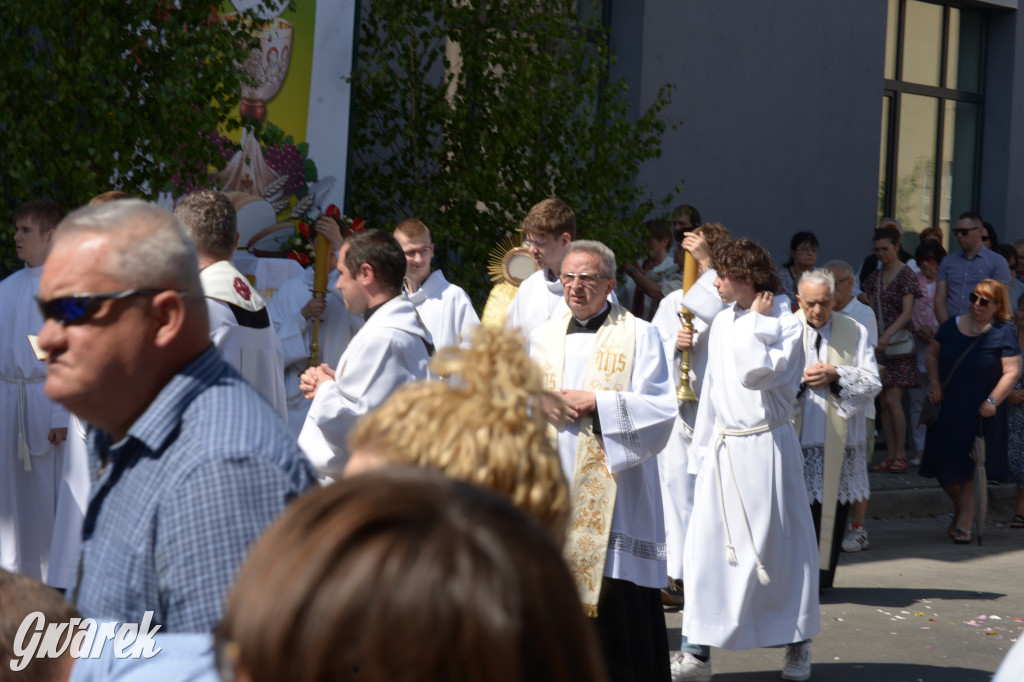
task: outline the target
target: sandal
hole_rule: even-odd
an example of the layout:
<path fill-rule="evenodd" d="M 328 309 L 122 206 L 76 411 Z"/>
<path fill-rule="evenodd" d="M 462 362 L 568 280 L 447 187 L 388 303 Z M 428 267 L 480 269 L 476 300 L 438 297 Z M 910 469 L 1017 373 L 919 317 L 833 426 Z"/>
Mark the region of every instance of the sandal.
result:
<path fill-rule="evenodd" d="M 908 469 L 908 463 L 906 458 L 900 458 L 889 461 L 888 468 L 888 473 L 901 474 L 906 473 Z"/>
<path fill-rule="evenodd" d="M 1024 514 L 1016 513 L 1008 527 L 1016 529 L 1024 529 Z"/>
<path fill-rule="evenodd" d="M 971 534 L 967 532 L 957 528 L 952 536 L 953 543 L 960 545 L 965 545 L 970 544 L 971 540 Z"/>
<path fill-rule="evenodd" d="M 870 471 L 875 472 L 889 472 L 891 464 L 893 464 L 896 460 L 888 458 L 882 462 L 874 466 L 870 467 Z"/>

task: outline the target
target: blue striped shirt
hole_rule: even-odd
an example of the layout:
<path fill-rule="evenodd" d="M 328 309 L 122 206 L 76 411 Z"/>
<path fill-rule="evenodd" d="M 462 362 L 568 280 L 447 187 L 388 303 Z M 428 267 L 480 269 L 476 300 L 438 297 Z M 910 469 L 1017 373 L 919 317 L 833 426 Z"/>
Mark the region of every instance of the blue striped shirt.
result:
<path fill-rule="evenodd" d="M 208 632 L 221 620 L 224 597 L 251 544 L 294 497 L 315 484 L 315 472 L 272 407 L 211 346 L 173 377 L 117 444 L 105 432 L 93 428 L 87 436 L 93 485 L 82 533 L 78 586 L 69 593 L 84 616 L 138 624 L 146 611 L 155 611 L 152 622 L 162 624 L 162 632 Z M 101 472 L 101 462 L 110 461 Z"/>

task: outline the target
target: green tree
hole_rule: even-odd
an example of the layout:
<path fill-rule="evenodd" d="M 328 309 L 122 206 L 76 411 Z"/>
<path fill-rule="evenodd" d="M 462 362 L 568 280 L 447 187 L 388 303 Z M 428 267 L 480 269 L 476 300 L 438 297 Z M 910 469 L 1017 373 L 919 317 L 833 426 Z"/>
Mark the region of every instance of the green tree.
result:
<path fill-rule="evenodd" d="M 353 73 L 354 107 L 351 140 L 353 160 L 349 191 L 350 213 L 366 218 L 371 226 L 387 228 L 410 215 L 425 220 L 439 244 L 444 268 L 480 302 L 489 287 L 483 267 L 491 247 L 514 231 L 532 204 L 550 195 L 564 199 L 576 210 L 580 237 L 603 240 L 622 258 L 635 256 L 644 247 L 637 228 L 643 220 L 666 209 L 672 195 L 656 200 L 634 182 L 642 163 L 661 155 L 660 139 L 669 124 L 660 116 L 670 97 L 669 86 L 663 87 L 649 109 L 635 115 L 629 109 L 626 82 L 608 78 L 614 59 L 606 28 L 596 21 L 579 22 L 575 0 L 372 0 L 362 20 L 357 65 Z"/>
<path fill-rule="evenodd" d="M 234 65 L 244 59 L 252 42 L 246 27 L 250 12 L 229 20 L 217 15 L 209 0 L 92 0 L 83 3 L 66 0 L 12 0 L 5 2 L 1 35 L 6 55 L 0 63 L 0 186 L 4 203 L 0 256 L 3 266 L 13 268 L 10 214 L 16 204 L 34 198 L 52 198 L 68 208 L 83 204 L 93 195 L 114 188 L 152 199 L 177 173 L 205 178 L 209 168 L 225 165 L 217 147 L 208 139 L 223 123 L 236 128 L 241 73 Z"/>

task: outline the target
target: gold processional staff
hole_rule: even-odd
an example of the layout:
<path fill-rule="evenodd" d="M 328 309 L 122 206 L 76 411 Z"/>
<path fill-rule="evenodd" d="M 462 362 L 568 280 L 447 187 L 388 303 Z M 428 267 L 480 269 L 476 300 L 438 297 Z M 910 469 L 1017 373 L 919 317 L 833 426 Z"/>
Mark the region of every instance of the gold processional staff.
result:
<path fill-rule="evenodd" d="M 683 350 L 680 369 L 682 375 L 677 393 L 677 399 L 681 402 L 696 402 L 698 398 L 690 384 L 690 348 Z M 687 252 L 684 259 L 683 280 L 683 294 L 687 292 L 697 279 L 697 262 L 691 253 Z M 693 314 L 685 306 L 681 306 L 680 316 L 683 320 L 682 327 L 691 332 L 693 331 Z"/>

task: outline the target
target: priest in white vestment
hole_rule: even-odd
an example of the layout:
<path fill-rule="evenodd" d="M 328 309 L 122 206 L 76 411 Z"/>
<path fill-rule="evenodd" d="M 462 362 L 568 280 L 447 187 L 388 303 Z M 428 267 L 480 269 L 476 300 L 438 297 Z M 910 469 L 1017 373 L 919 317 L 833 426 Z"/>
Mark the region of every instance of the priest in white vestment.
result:
<path fill-rule="evenodd" d="M 407 266 L 403 289 L 405 296 L 415 307 L 424 325 L 429 332 L 436 350 L 451 346 L 468 347 L 471 332 L 481 323 L 467 294 L 462 288 L 448 282 L 440 270 L 431 271 L 431 260 L 434 254 L 434 247 L 429 230 L 422 221 L 412 218 L 401 221 L 395 228 L 394 235 L 406 256 Z"/>
<path fill-rule="evenodd" d="M 211 190 L 199 190 L 180 199 L 175 208 L 174 215 L 190 233 L 197 248 L 203 293 L 206 298 L 210 327 L 210 338 L 226 360 L 274 407 L 283 420 L 287 420 L 287 412 L 284 379 L 284 354 L 264 301 L 245 276 L 234 267 L 230 259 L 238 245 L 237 216 L 233 203 L 225 194 Z"/>
<path fill-rule="evenodd" d="M 850 505 L 855 501 L 866 500 L 870 494 L 866 456 L 866 427 L 865 410 L 882 388 L 874 350 L 868 339 L 867 330 L 852 318 L 832 313 L 835 299 L 835 281 L 831 270 L 817 269 L 804 273 L 797 285 L 800 310 L 797 315 L 805 325 L 804 334 L 805 369 L 796 407 L 804 460 L 804 474 L 819 542 L 820 588 L 831 588 Z"/>
<path fill-rule="evenodd" d="M 612 680 L 669 680 L 668 646 L 659 590 L 667 583 L 664 521 L 656 456 L 663 449 L 671 433 L 677 407 L 658 331 L 606 299 L 615 283 L 615 254 L 598 242 L 582 241 L 571 244 L 560 270 L 570 314 L 558 316 L 535 329 L 529 337 L 530 354 L 540 365 L 549 389 L 564 402 L 567 424 L 551 409 L 549 415 L 557 426 L 557 444 L 562 466 L 571 487 L 572 508 L 566 554 L 586 611 L 595 619 Z"/>
<path fill-rule="evenodd" d="M 709 354 L 689 459 L 690 471 L 697 474 L 693 507 L 684 550 L 685 600 L 683 631 L 691 643 L 734 649 L 787 645 L 783 679 L 800 680 L 810 679 L 810 638 L 820 630 L 816 539 L 803 478 L 803 457 L 791 412 L 804 369 L 803 326 L 791 312 L 789 299 L 773 294 L 781 287 L 772 258 L 762 246 L 741 237 L 715 250 L 716 287 L 724 304 L 733 304 L 717 315 L 710 330 Z"/>
<path fill-rule="evenodd" d="M 380 405 L 402 384 L 426 378 L 429 359 L 433 348 L 429 333 L 423 326 L 413 305 L 400 294 L 406 267 L 405 256 L 393 236 L 378 230 L 366 230 L 345 241 L 339 254 L 337 288 L 341 290 L 348 313 L 364 315 L 365 323 L 352 339 L 333 369 L 327 363 L 307 370 L 301 377 L 301 388 L 312 403 L 299 437 L 299 445 L 312 462 L 322 479 L 333 480 L 341 476 L 349 458 L 347 436 L 358 419 Z"/>
<path fill-rule="evenodd" d="M 13 216 L 17 256 L 27 264 L 0 282 L 0 319 L 4 323 L 0 335 L 0 568 L 46 581 L 49 575 L 51 538 L 54 532 L 58 490 L 63 465 L 64 445 L 69 414 L 63 407 L 47 399 L 43 389 L 47 368 L 35 353 L 28 337 L 36 335 L 44 322 L 36 301 L 42 268 L 50 249 L 55 228 L 62 216 L 60 208 L 48 201 L 29 201 L 17 207 Z"/>
<path fill-rule="evenodd" d="M 314 279 L 314 267 L 304 269 L 302 276 L 288 280 L 282 284 L 267 305 L 270 316 L 284 353 L 284 378 L 289 429 L 298 437 L 311 404 L 300 390 L 300 376 L 310 365 L 314 320 L 320 319 L 318 343 L 320 360 L 334 367 L 352 338 L 363 325 L 363 317 L 346 311 L 341 293 L 337 286 L 337 254 L 343 242 L 342 234 L 333 218 L 323 216 L 314 225 L 316 233 L 324 233 L 330 243 L 327 289 L 324 299 L 313 297 Z"/>

